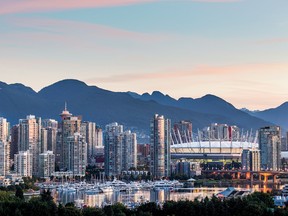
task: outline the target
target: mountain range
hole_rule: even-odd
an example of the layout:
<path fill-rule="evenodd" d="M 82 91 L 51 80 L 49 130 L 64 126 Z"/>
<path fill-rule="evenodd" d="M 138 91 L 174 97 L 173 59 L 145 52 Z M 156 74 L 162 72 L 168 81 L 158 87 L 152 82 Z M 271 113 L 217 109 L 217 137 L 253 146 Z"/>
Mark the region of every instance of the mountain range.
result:
<path fill-rule="evenodd" d="M 256 112 L 245 111 L 236 109 L 233 105 L 218 97 L 213 95 L 207 95 L 203 97 L 195 99 L 191 98 L 181 98 L 177 100 L 156 90 L 151 94 L 146 93 L 142 95 L 132 92 L 115 92 L 99 88 L 95 86 L 89 86 L 83 82 L 76 80 L 69 79 L 60 81 L 48 86 L 36 93 L 33 89 L 22 84 L 7 84 L 0 81 L 0 115 L 6 118 L 13 124 L 17 124 L 19 119 L 27 117 L 25 116 L 31 114 L 44 118 L 52 118 L 60 121 L 59 115 L 64 108 L 64 103 L 67 102 L 69 111 L 75 115 L 82 115 L 84 121 L 93 121 L 103 127 L 107 124 L 115 121 L 140 134 L 149 134 L 149 122 L 155 113 L 159 113 L 170 119 L 174 122 L 182 120 L 190 120 L 193 124 L 193 130 L 195 131 L 216 122 L 219 123 L 226 123 L 231 125 L 235 125 L 246 130 L 254 129 L 255 130 L 262 126 L 274 124 L 278 124 L 286 129 L 288 125 L 285 121 L 288 115 L 288 104 L 286 103 L 277 108 Z"/>

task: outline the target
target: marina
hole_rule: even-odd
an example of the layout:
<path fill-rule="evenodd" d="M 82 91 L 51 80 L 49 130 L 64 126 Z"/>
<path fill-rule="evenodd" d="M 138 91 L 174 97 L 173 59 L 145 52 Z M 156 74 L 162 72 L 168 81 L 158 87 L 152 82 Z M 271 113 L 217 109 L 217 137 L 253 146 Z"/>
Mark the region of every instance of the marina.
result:
<path fill-rule="evenodd" d="M 91 184 L 84 182 L 77 183 L 53 184 L 45 184 L 39 185 L 42 190 L 50 190 L 55 202 L 60 204 L 74 203 L 77 207 L 81 208 L 85 206 L 94 207 L 104 207 L 105 205 L 109 205 L 117 203 L 122 203 L 129 208 L 133 208 L 141 204 L 148 202 L 154 202 L 162 205 L 166 201 L 172 200 L 174 201 L 202 199 L 206 197 L 210 198 L 214 195 L 218 194 L 226 189 L 226 187 L 198 187 L 184 188 L 183 183 L 176 181 L 160 180 L 162 181 L 134 182 L 127 183 L 117 180 L 108 182 Z M 245 188 L 246 191 L 254 191 L 254 189 L 248 190 Z M 239 186 L 237 189 L 242 190 Z"/>

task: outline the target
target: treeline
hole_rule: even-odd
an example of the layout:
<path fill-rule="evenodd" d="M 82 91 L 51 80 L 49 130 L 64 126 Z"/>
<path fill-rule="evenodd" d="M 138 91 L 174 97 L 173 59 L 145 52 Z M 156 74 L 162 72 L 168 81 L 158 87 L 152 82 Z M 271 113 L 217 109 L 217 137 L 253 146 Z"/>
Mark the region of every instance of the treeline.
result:
<path fill-rule="evenodd" d="M 259 216 L 281 216 L 288 215 L 288 208 L 281 209 L 275 208 L 271 195 L 257 192 L 243 198 L 220 200 L 215 197 L 210 199 L 206 198 L 200 201 L 168 201 L 161 206 L 154 203 L 149 203 L 143 204 L 135 209 L 128 209 L 122 204 L 117 204 L 106 206 L 103 208 L 91 208 L 89 207 L 81 209 L 76 208 L 72 203 L 69 203 L 64 206 L 62 205 L 57 206 L 54 202 L 49 191 L 44 191 L 39 198 L 33 198 L 28 201 L 25 201 L 21 190 L 17 190 L 14 196 L 8 192 L 2 191 L 0 193 L 0 215 L 3 216 L 54 216 L 169 216 L 194 216 Z"/>

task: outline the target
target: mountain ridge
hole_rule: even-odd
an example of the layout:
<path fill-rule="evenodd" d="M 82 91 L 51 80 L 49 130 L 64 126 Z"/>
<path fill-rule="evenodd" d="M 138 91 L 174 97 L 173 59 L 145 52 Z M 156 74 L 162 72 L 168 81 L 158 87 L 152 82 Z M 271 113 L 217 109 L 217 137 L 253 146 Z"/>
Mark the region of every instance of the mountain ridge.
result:
<path fill-rule="evenodd" d="M 149 134 L 149 122 L 155 113 L 161 114 L 170 119 L 174 122 L 182 120 L 191 120 L 195 131 L 215 122 L 220 123 L 225 123 L 238 126 L 245 129 L 257 129 L 261 126 L 265 126 L 271 123 L 238 110 L 233 105 L 222 99 L 213 95 L 207 95 L 197 99 L 189 98 L 180 98 L 177 100 L 158 91 L 154 91 L 151 95 L 147 94 L 143 96 L 132 92 L 115 92 L 103 89 L 96 86 L 90 86 L 80 80 L 69 79 L 56 82 L 43 88 L 38 92 L 21 84 L 12 84 L 0 83 L 0 101 L 3 102 L 0 106 L 0 115 L 6 118 L 15 125 L 19 119 L 24 118 L 30 113 L 43 118 L 53 118 L 60 121 L 59 113 L 63 110 L 65 100 L 68 104 L 68 109 L 75 115 L 83 115 L 83 120 L 92 121 L 103 127 L 107 124 L 116 121 L 128 128 Z"/>

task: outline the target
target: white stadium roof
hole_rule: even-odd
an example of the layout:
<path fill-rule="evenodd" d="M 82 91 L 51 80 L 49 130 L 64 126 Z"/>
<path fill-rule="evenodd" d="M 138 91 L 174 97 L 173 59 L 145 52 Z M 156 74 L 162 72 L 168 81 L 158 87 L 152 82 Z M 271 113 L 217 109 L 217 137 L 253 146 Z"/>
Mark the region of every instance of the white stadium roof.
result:
<path fill-rule="evenodd" d="M 171 148 L 176 148 L 174 149 L 181 148 L 233 148 L 250 149 L 258 149 L 259 145 L 258 143 L 253 143 L 245 141 L 246 142 L 234 141 L 202 141 L 200 142 L 196 142 L 177 144 L 171 145 Z"/>

